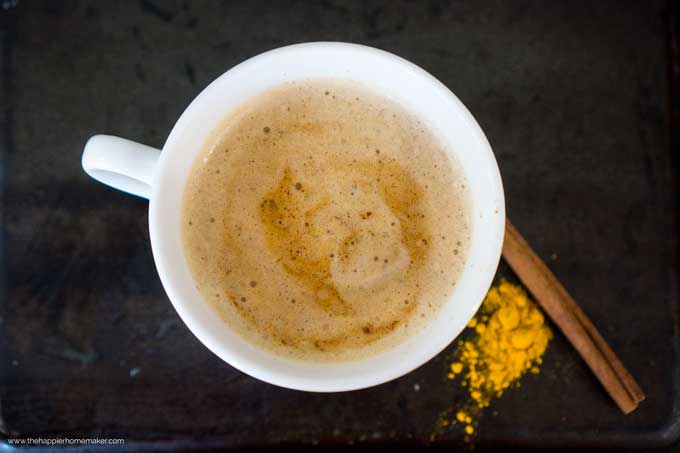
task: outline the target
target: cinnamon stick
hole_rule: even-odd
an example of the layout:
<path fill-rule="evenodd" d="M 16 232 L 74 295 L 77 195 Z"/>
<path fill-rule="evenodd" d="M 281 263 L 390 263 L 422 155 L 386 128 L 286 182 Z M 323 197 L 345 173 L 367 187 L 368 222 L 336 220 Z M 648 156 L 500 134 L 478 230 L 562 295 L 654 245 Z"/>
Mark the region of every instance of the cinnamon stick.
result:
<path fill-rule="evenodd" d="M 636 381 L 625 368 L 589 319 L 553 274 L 514 227 L 507 218 L 505 237 L 503 248 L 503 256 L 513 270 L 553 321 L 569 340 L 625 415 L 632 412 L 645 397 Z"/>

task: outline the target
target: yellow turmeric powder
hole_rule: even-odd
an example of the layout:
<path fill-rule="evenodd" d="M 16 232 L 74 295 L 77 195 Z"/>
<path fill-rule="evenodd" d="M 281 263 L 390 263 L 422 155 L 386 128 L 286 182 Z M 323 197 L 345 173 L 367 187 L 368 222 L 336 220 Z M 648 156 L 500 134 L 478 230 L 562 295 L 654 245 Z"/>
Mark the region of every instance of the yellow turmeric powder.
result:
<path fill-rule="evenodd" d="M 464 425 L 464 431 L 468 437 L 474 433 L 476 422 L 474 418 L 496 397 L 500 397 L 507 388 L 514 385 L 519 386 L 519 378 L 527 372 L 538 373 L 542 358 L 552 334 L 550 328 L 545 324 L 543 315 L 521 287 L 502 280 L 500 284 L 490 289 L 478 313 L 468 324 L 468 328 L 474 330 L 475 334 L 471 339 L 459 342 L 458 348 L 454 354 L 455 360 L 450 366 L 449 379 L 455 379 L 458 375 L 462 376 L 462 385 L 468 389 L 472 401 L 456 412 L 454 419 L 445 424 L 459 423 Z"/>

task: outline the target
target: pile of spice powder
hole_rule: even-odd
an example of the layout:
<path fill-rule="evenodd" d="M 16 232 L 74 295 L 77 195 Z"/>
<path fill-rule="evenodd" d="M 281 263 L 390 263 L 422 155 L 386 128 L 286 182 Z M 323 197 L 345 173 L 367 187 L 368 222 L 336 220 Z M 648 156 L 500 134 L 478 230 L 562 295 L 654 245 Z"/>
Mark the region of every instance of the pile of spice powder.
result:
<path fill-rule="evenodd" d="M 539 373 L 539 366 L 542 362 L 542 357 L 552 336 L 550 328 L 545 324 L 543 314 L 520 286 L 512 284 L 503 279 L 500 284 L 490 289 L 478 313 L 469 323 L 467 327 L 474 330 L 473 338 L 459 341 L 448 376 L 451 381 L 462 375 L 462 385 L 468 388 L 470 400 L 461 406 L 444 414 L 439 423 L 441 427 L 453 424 L 462 425 L 465 433 L 468 437 L 474 434 L 479 414 L 493 399 L 501 396 L 506 389 L 512 386 L 519 386 L 519 380 L 526 372 Z"/>

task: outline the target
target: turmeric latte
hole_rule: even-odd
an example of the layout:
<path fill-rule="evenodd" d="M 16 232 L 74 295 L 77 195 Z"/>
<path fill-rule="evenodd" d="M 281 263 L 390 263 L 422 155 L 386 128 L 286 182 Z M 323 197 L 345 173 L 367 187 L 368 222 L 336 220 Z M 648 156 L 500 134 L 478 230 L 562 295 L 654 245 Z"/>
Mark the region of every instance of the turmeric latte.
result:
<path fill-rule="evenodd" d="M 465 261 L 470 234 L 469 203 L 465 180 L 459 165 L 427 126 L 397 104 L 351 83 L 331 80 L 315 80 L 282 85 L 266 91 L 242 105 L 215 130 L 194 164 L 185 190 L 182 212 L 184 253 L 198 289 L 228 326 L 255 345 L 289 358 L 318 362 L 356 360 L 395 346 L 426 325 L 452 293 Z"/>

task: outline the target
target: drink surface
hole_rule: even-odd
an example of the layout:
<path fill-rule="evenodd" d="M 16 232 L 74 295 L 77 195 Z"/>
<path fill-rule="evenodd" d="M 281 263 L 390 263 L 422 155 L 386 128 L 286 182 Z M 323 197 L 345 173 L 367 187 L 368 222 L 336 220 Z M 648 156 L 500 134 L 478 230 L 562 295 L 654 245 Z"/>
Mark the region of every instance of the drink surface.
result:
<path fill-rule="evenodd" d="M 201 151 L 191 171 L 184 194 L 182 213 L 182 234 L 185 256 L 199 291 L 228 325 L 251 343 L 280 355 L 311 362 L 329 362 L 361 359 L 400 344 L 429 323 L 450 296 L 464 266 L 470 235 L 469 195 L 460 165 L 426 125 L 399 105 L 350 82 L 335 80 L 313 80 L 277 86 L 247 101 L 217 127 Z"/>

